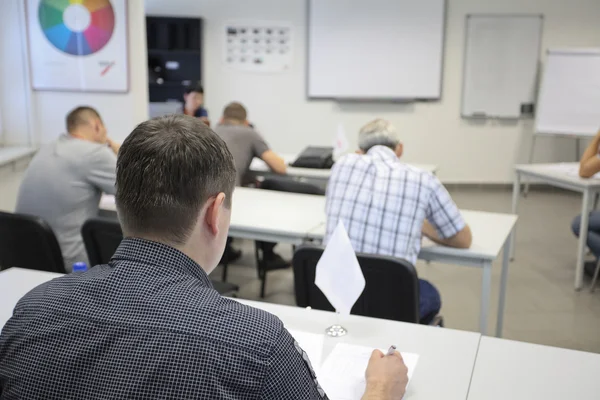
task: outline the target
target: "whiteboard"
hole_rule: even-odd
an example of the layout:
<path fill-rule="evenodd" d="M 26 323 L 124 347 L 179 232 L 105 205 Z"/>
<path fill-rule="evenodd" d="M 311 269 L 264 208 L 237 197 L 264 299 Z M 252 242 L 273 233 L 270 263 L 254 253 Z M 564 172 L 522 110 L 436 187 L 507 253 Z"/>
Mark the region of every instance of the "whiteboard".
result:
<path fill-rule="evenodd" d="M 550 49 L 547 54 L 547 58 L 538 103 L 538 109 L 535 133 L 582 136 L 594 136 L 600 128 L 600 49 Z"/>
<path fill-rule="evenodd" d="M 467 15 L 466 20 L 466 32 L 463 80 L 462 116 L 467 118 L 471 117 L 504 118 L 519 118 L 522 114 L 522 106 L 532 106 L 535 100 L 537 84 L 537 76 L 541 45 L 543 22 L 543 15 Z"/>
<path fill-rule="evenodd" d="M 445 10 L 445 0 L 309 0 L 308 25 L 308 97 L 313 98 L 363 99 L 439 99 L 441 95 Z"/>

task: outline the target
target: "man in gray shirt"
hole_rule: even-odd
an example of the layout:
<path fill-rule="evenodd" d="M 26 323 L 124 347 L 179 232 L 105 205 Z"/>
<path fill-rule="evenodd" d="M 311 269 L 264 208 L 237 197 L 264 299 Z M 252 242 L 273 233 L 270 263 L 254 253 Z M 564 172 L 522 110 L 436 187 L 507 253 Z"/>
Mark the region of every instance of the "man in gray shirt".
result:
<path fill-rule="evenodd" d="M 274 152 L 270 148 L 262 137 L 251 125 L 247 119 L 247 112 L 244 106 L 236 101 L 226 106 L 220 124 L 216 126 L 215 131 L 225 142 L 233 156 L 237 172 L 236 187 L 242 184 L 244 176 L 248 173 L 251 162 L 254 157 L 260 158 L 267 164 L 270 169 L 276 173 L 282 174 L 286 174 L 286 166 L 284 160 Z"/>
<path fill-rule="evenodd" d="M 281 174 L 286 174 L 286 166 L 284 160 L 273 151 L 269 147 L 262 137 L 247 120 L 247 111 L 243 105 L 232 101 L 224 110 L 220 124 L 213 130 L 223 139 L 233 156 L 236 169 L 236 186 L 241 186 L 248 171 L 253 158 L 256 157 L 262 159 L 273 172 Z M 275 243 L 259 242 L 263 252 L 265 263 L 269 264 L 269 268 L 285 268 L 290 264 L 274 252 Z M 241 256 L 241 252 L 233 249 L 228 241 L 224 257 L 230 263 Z"/>
<path fill-rule="evenodd" d="M 91 107 L 78 107 L 68 114 L 66 120 L 67 134 L 61 135 L 56 141 L 41 148 L 29 165 L 20 187 L 17 201 L 16 212 L 38 216 L 47 221 L 56 235 L 62 251 L 65 263 L 65 269 L 70 272 L 74 262 L 88 262 L 87 256 L 80 232 L 82 225 L 87 219 L 97 216 L 101 193 L 115 194 L 116 164 L 116 157 L 119 147 L 107 137 L 106 129 L 98 112 Z"/>

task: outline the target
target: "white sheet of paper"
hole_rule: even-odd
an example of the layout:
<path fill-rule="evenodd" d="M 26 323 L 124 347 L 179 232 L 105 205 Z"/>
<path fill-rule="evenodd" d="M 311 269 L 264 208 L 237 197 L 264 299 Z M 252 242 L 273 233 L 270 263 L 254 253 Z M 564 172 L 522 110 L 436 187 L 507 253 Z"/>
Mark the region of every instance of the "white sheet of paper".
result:
<path fill-rule="evenodd" d="M 100 206 L 99 204 L 100 209 L 109 210 L 114 210 L 116 211 L 115 197 L 116 196 L 112 195 L 103 194 L 100 201 Z"/>
<path fill-rule="evenodd" d="M 321 257 L 317 263 L 315 281 L 316 286 L 323 292 L 336 311 L 343 315 L 349 315 L 353 306 L 360 296 L 364 289 L 366 282 L 355 253 L 347 233 L 341 220 L 340 220 L 331 237 Z"/>
<path fill-rule="evenodd" d="M 316 374 L 319 374 L 322 358 L 324 342 L 324 334 L 316 334 L 297 330 L 287 329 L 298 343 L 302 349 L 306 352 L 310 360 L 310 362 Z"/>
<path fill-rule="evenodd" d="M 333 350 L 329 356 L 325 361 L 318 376 L 319 382 L 331 400 L 360 400 L 364 393 L 366 386 L 365 377 L 365 373 L 373 348 L 362 346 L 339 343 Z M 400 352 L 408 369 L 409 383 L 419 359 L 419 354 Z M 379 349 L 386 354 L 387 349 Z"/>

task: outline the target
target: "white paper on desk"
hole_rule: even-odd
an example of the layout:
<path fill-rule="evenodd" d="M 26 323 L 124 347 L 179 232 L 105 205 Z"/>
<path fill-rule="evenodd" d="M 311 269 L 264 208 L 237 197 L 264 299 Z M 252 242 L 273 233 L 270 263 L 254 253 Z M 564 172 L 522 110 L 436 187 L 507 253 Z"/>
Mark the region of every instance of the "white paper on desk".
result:
<path fill-rule="evenodd" d="M 116 210 L 115 197 L 116 196 L 112 195 L 103 194 L 100 201 L 100 206 L 99 204 L 100 209 L 109 210 Z"/>
<path fill-rule="evenodd" d="M 360 400 L 364 394 L 366 388 L 365 373 L 373 348 L 342 343 L 339 343 L 333 350 L 329 356 L 325 361 L 317 378 L 330 400 Z M 408 369 L 409 383 L 419 359 L 419 354 L 401 352 L 404 362 Z M 385 354 L 387 350 L 379 349 Z"/>
<path fill-rule="evenodd" d="M 301 348 L 308 356 L 311 365 L 316 374 L 318 374 L 321 366 L 324 342 L 324 335 L 289 329 L 288 330 L 294 338 Z"/>
<path fill-rule="evenodd" d="M 579 177 L 579 163 L 560 163 L 553 165 L 551 168 L 558 172 L 565 173 L 565 174 L 570 176 Z M 598 173 L 593 176 L 589 179 L 600 179 L 600 173 Z"/>
<path fill-rule="evenodd" d="M 317 263 L 315 281 L 316 286 L 323 292 L 336 311 L 344 315 L 349 315 L 353 306 L 365 288 L 365 279 L 359 264 L 355 253 L 341 219 L 331 237 L 320 259 Z"/>

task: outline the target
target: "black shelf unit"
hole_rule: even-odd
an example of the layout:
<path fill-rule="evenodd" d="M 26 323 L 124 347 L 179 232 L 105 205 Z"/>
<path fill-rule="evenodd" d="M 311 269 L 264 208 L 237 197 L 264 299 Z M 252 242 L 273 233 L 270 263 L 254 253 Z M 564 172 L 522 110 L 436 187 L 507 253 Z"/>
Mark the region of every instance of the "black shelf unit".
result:
<path fill-rule="evenodd" d="M 150 102 L 182 101 L 183 89 L 191 83 L 202 80 L 202 20 L 198 18 L 187 18 L 148 16 L 146 20 L 148 55 L 149 94 Z"/>

